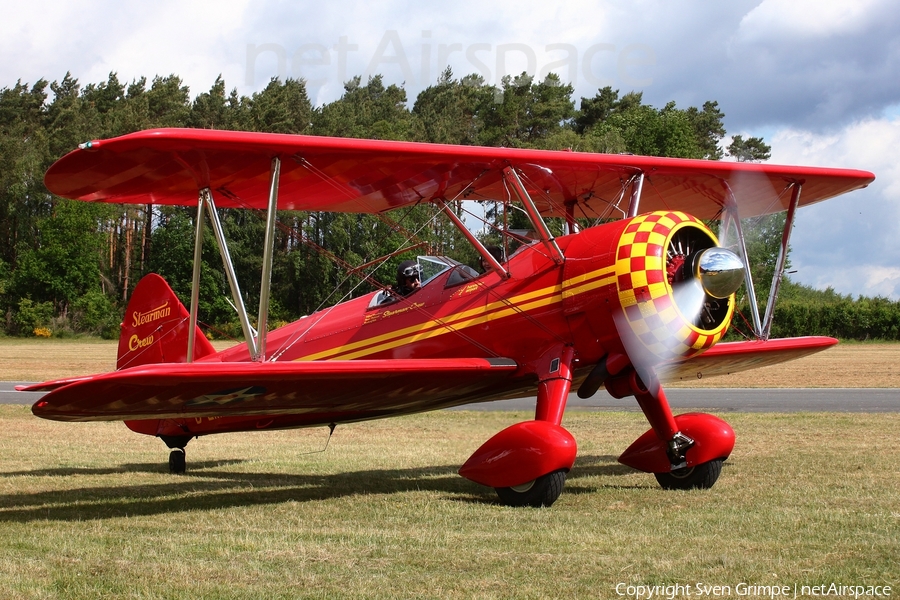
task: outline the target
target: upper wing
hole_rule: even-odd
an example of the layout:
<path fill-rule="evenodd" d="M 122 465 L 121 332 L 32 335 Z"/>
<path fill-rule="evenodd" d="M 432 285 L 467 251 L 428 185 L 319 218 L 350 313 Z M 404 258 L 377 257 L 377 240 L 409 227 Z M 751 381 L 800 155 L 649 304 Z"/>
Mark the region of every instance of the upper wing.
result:
<path fill-rule="evenodd" d="M 700 355 L 680 363 L 665 366 L 662 370 L 662 381 L 693 380 L 712 376 L 723 375 L 773 365 L 803 357 L 826 349 L 838 343 L 835 338 L 816 336 L 804 337 L 719 343 Z"/>
<path fill-rule="evenodd" d="M 315 362 L 164 363 L 140 366 L 85 378 L 34 386 L 30 390 L 52 389 L 32 409 L 35 415 L 52 420 L 75 421 L 208 417 L 239 415 L 277 415 L 311 413 L 340 413 L 350 420 L 375 413 L 387 414 L 431 409 L 471 400 L 492 390 L 492 386 L 509 378 L 518 366 L 508 359 L 399 359 L 394 360 L 319 361 Z"/>
<path fill-rule="evenodd" d="M 279 209 L 369 213 L 379 212 L 433 198 L 505 199 L 510 196 L 501 174 L 504 167 L 513 166 L 524 175 L 526 185 L 544 216 L 565 216 L 566 205 L 576 204 L 575 216 L 609 216 L 610 206 L 619 198 L 627 181 L 639 171 L 645 174 L 641 211 L 677 209 L 703 219 L 716 218 L 730 193 L 737 199 L 742 217 L 785 211 L 790 201 L 789 185 L 803 183 L 800 205 L 810 204 L 868 185 L 875 177 L 866 171 L 604 154 L 431 144 L 261 133 L 182 129 L 156 129 L 84 144 L 52 165 L 45 177 L 46 188 L 60 196 L 87 201 L 196 205 L 199 189 L 210 188 L 219 207 L 266 208 L 272 158 L 281 157 Z"/>

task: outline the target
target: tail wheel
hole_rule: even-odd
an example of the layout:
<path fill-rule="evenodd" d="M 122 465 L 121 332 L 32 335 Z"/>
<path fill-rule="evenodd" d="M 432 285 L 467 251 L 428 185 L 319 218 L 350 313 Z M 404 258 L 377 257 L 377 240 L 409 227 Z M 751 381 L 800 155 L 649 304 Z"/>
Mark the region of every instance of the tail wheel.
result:
<path fill-rule="evenodd" d="M 665 473 L 655 473 L 655 477 L 662 488 L 683 490 L 694 489 L 709 489 L 714 485 L 720 475 L 724 459 L 717 459 L 701 464 Z"/>
<path fill-rule="evenodd" d="M 182 448 L 176 448 L 171 451 L 169 457 L 169 471 L 173 474 L 184 474 L 186 471 L 186 459 L 185 450 Z"/>
<path fill-rule="evenodd" d="M 566 476 L 565 470 L 557 470 L 542 476 L 523 485 L 495 489 L 500 499 L 505 505 L 518 507 L 529 506 L 537 508 L 544 507 L 549 507 L 555 502 L 562 492 L 564 487 Z"/>

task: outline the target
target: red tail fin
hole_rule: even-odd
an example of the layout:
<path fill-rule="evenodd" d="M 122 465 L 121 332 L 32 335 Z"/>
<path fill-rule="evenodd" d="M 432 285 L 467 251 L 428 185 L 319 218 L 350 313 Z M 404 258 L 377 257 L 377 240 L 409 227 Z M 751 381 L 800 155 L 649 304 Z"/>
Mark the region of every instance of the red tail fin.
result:
<path fill-rule="evenodd" d="M 187 363 L 187 350 L 189 313 L 163 278 L 151 273 L 144 277 L 135 288 L 126 310 L 118 347 L 117 369 L 153 363 Z M 194 360 L 216 352 L 199 328 L 195 337 Z"/>

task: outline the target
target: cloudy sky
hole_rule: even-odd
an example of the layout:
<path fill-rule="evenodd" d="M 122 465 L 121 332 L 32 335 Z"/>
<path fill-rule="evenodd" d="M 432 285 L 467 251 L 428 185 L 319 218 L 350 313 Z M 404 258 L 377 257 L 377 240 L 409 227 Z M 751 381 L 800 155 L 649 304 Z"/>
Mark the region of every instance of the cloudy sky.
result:
<path fill-rule="evenodd" d="M 304 77 L 317 104 L 339 98 L 346 78 L 382 73 L 387 83 L 403 84 L 411 100 L 449 65 L 457 76 L 477 72 L 490 83 L 525 70 L 541 79 L 550 70 L 574 85 L 577 97 L 592 97 L 599 87 L 642 91 L 646 101 L 658 107 L 674 100 L 681 109 L 715 99 L 724 112 L 728 135 L 761 136 L 773 147 L 773 163 L 859 168 L 875 172 L 877 181 L 867 189 L 799 211 L 792 241 L 793 279 L 821 288 L 831 286 L 840 293 L 900 297 L 900 19 L 895 0 L 734 0 L 727 2 L 663 0 L 595 0 L 490 2 L 463 0 L 439 4 L 393 0 L 366 3 L 335 0 L 328 2 L 223 0 L 197 2 L 161 0 L 152 4 L 127 0 L 15 2 L 0 0 L 0 87 L 62 78 L 68 70 L 82 83 L 104 82 L 112 71 L 125 82 L 143 76 L 178 74 L 195 94 L 209 90 L 218 75 L 244 96 L 262 89 L 271 77 Z"/>

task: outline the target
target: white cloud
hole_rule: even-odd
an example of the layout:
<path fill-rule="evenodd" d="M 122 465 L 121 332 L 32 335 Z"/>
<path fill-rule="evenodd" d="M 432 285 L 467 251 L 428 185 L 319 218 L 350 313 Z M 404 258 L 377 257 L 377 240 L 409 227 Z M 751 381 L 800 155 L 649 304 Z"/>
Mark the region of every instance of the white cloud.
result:
<path fill-rule="evenodd" d="M 900 268 L 894 268 L 869 265 L 863 265 L 856 267 L 847 267 L 838 265 L 828 269 L 815 270 L 807 269 L 812 272 L 806 274 L 812 278 L 801 282 L 816 289 L 824 290 L 830 288 L 843 295 L 853 297 L 861 296 L 870 297 L 886 297 L 896 301 L 900 298 Z"/>
<path fill-rule="evenodd" d="M 896 150 L 900 145 L 900 118 L 884 118 L 856 122 L 840 132 L 825 135 L 794 129 L 781 130 L 771 139 L 774 163 L 854 168 L 875 172 L 876 180 L 867 188 L 799 210 L 792 240 L 792 263 L 797 272 L 792 278 L 817 288 L 832 287 L 841 294 L 862 295 L 881 295 L 900 299 L 900 169 L 896 159 Z"/>
<path fill-rule="evenodd" d="M 5 58 L 0 67 L 0 86 L 9 86 L 17 80 L 33 83 L 38 79 L 60 80 L 68 70 L 82 83 L 106 82 L 109 72 L 117 72 L 121 81 L 129 81 L 144 76 L 150 79 L 156 75 L 176 74 L 186 82 L 195 94 L 207 90 L 220 72 L 234 80 L 243 75 L 244 57 L 228 50 L 233 46 L 235 33 L 242 27 L 248 0 L 204 1 L 186 3 L 166 0 L 154 4 L 151 10 L 142 2 L 96 2 L 89 5 L 61 2 L 19 3 L 5 11 L 0 31 L 0 53 Z"/>
<path fill-rule="evenodd" d="M 859 32 L 872 21 L 873 9 L 886 4 L 886 0 L 856 0 L 849 2 L 842 0 L 765 0 L 756 7 L 747 13 L 742 20 L 737 37 L 746 42 L 780 38 L 787 36 L 798 38 L 820 38 Z"/>

